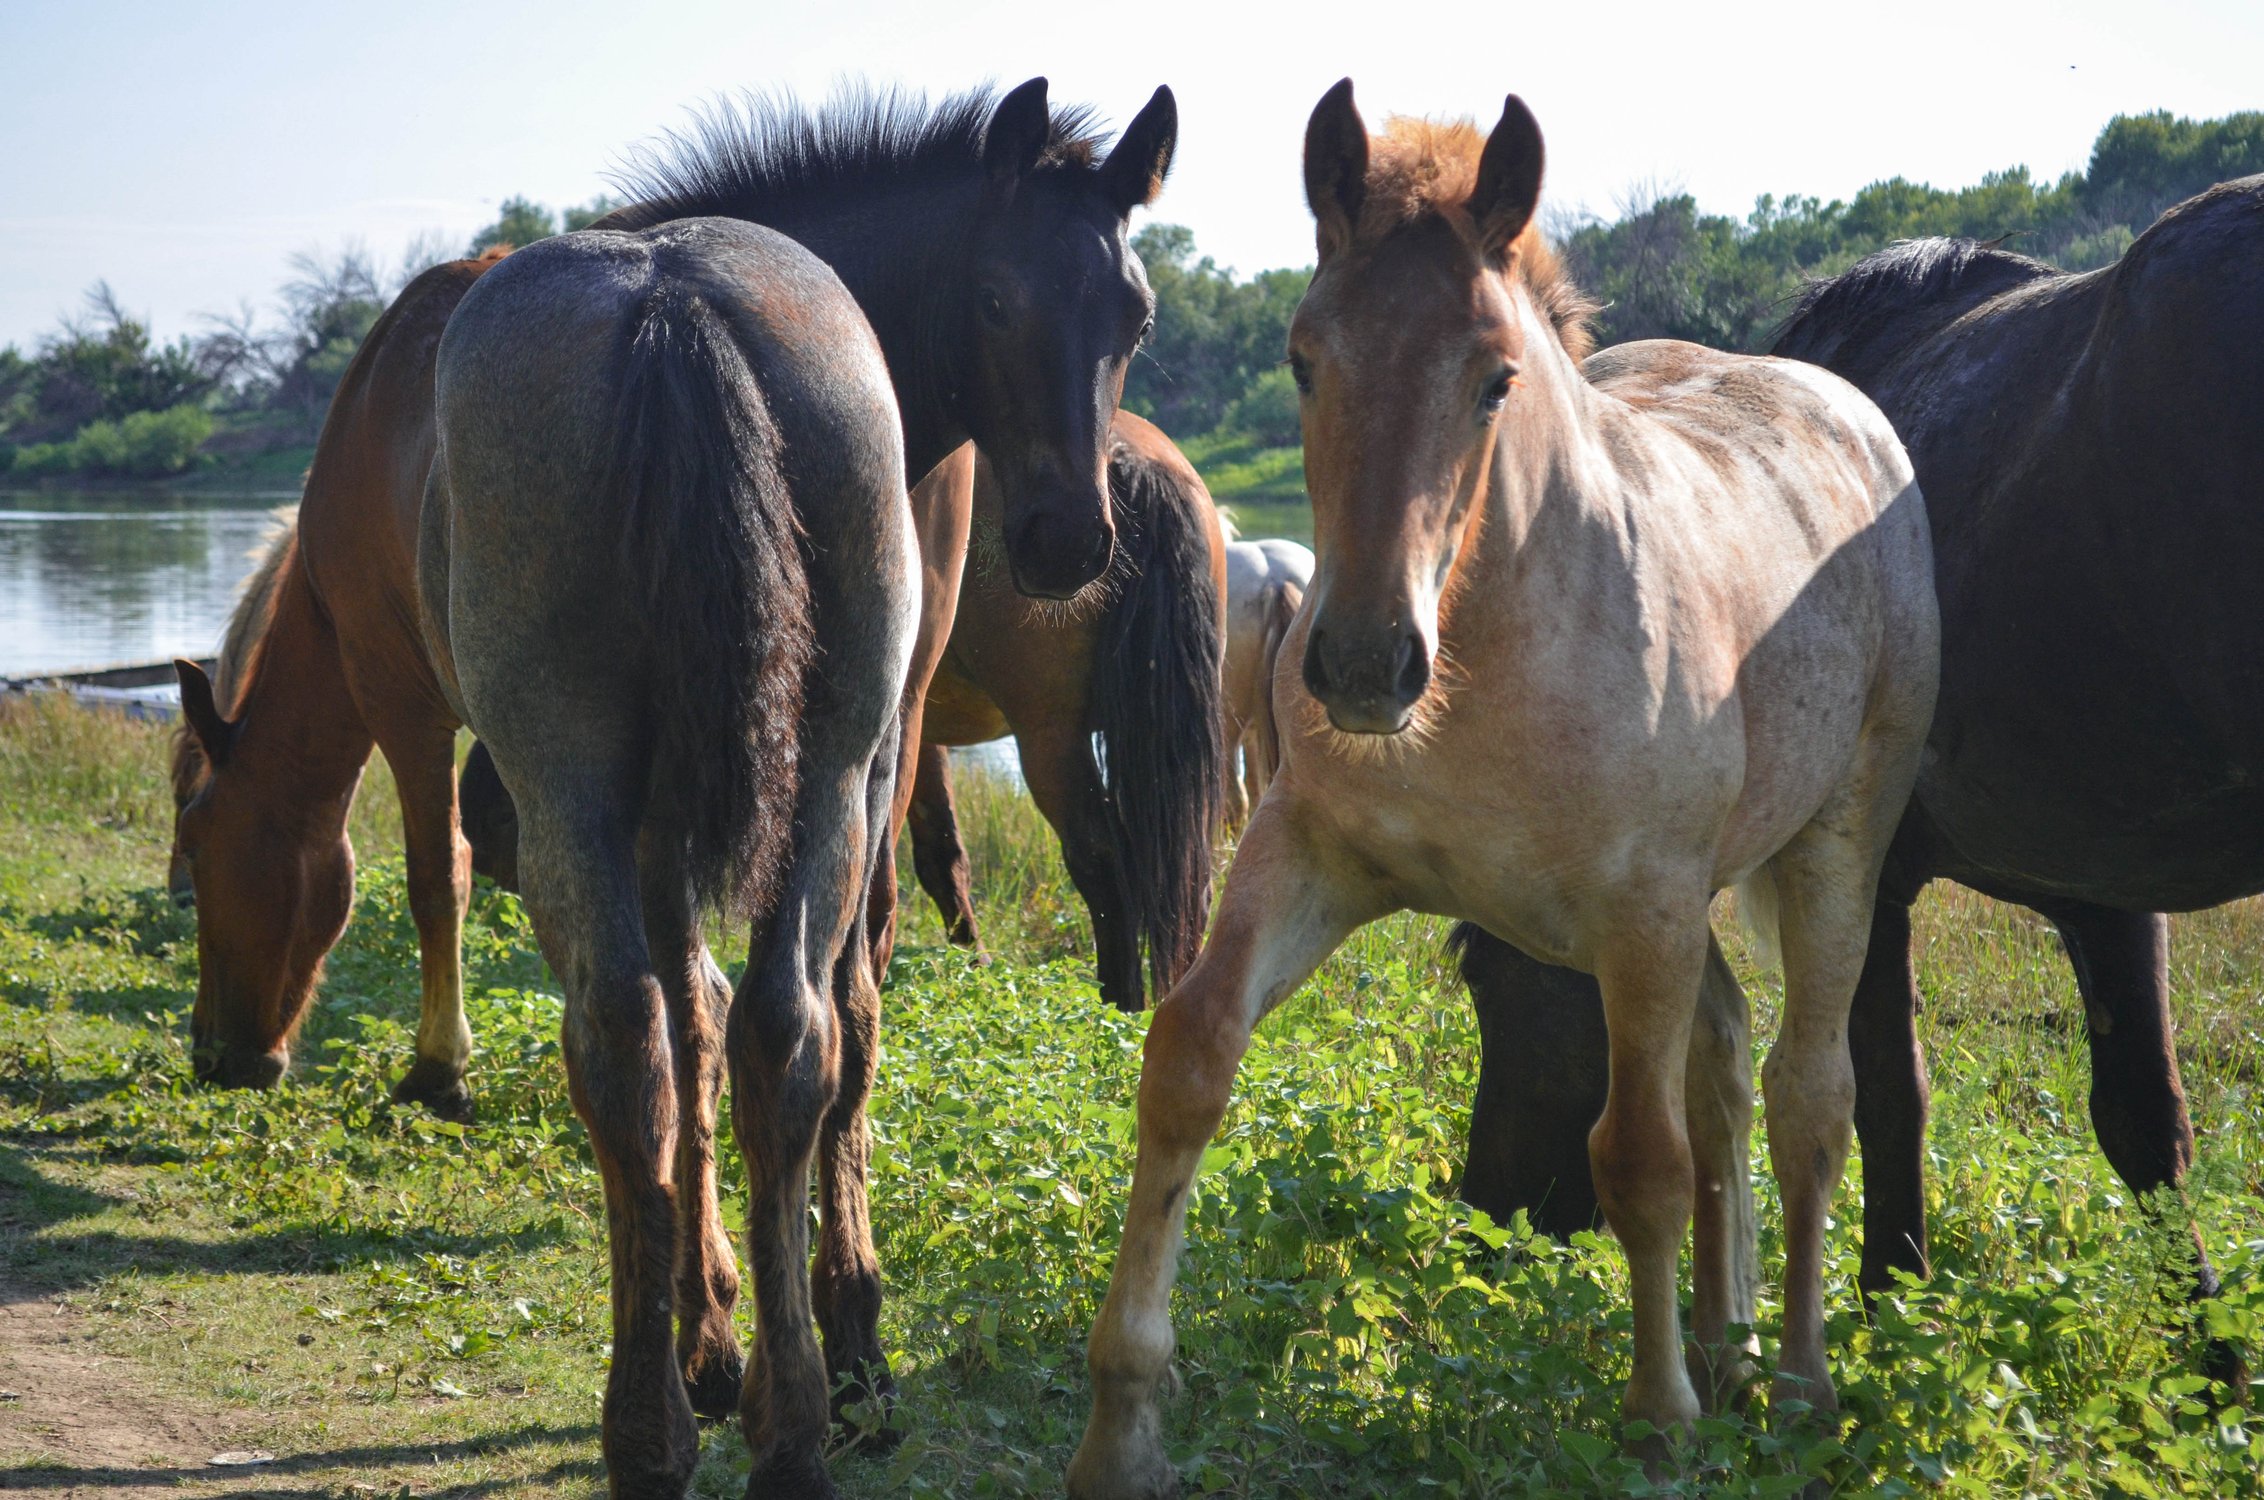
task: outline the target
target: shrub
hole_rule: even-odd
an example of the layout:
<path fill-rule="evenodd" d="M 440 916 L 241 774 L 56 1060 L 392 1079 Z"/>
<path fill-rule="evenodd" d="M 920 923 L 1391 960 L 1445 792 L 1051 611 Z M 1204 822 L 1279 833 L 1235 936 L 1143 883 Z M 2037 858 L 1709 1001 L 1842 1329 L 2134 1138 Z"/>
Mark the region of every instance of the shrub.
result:
<path fill-rule="evenodd" d="M 69 473 L 157 479 L 187 470 L 214 429 L 212 416 L 196 403 L 186 403 L 161 411 L 136 412 L 116 421 L 101 419 L 87 424 L 68 442 L 27 445 L 14 451 L 12 464 L 0 466 L 16 475 L 35 476 Z"/>

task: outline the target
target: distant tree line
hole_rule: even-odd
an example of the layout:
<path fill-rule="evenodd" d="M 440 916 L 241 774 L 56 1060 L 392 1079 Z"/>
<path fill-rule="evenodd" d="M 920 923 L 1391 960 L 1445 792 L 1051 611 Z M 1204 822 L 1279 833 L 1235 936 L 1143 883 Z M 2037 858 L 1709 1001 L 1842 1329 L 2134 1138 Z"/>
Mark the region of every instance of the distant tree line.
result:
<path fill-rule="evenodd" d="M 156 478 L 179 474 L 205 459 L 226 459 L 312 443 L 347 365 L 387 305 L 414 276 L 442 261 L 501 245 L 518 246 L 590 223 L 617 205 L 602 196 L 558 214 L 522 196 L 504 200 L 495 221 L 462 245 L 440 236 L 422 236 L 388 269 L 357 244 L 328 256 L 306 251 L 291 258 L 291 276 L 278 291 L 279 320 L 265 323 L 247 303 L 232 314 L 207 315 L 201 332 L 160 344 L 103 281 L 28 356 L 13 345 L 0 346 L 0 476 L 27 478 L 56 475 Z"/>
<path fill-rule="evenodd" d="M 1894 177 L 1843 200 L 1763 197 L 1745 217 L 1703 213 L 1687 192 L 1639 191 L 1612 217 L 1559 218 L 1549 226 L 1578 282 L 1601 303 L 1600 341 L 1672 336 L 1737 351 L 1764 348 L 1798 288 L 1898 239 L 1947 234 L 1996 241 L 2073 270 L 2110 264 L 2167 207 L 2219 181 L 2264 172 L 2264 111 L 2199 122 L 2162 112 L 2113 118 L 2097 137 L 2086 169 L 2041 184 L 2023 167 L 1987 175 L 1979 185 L 1948 191 Z M 617 205 L 605 197 L 560 211 L 512 196 L 467 246 L 422 240 L 387 274 L 358 246 L 328 258 L 301 254 L 280 294 L 281 323 L 263 326 L 246 307 L 170 344 L 159 344 L 103 284 L 30 355 L 0 347 L 0 472 L 173 474 L 203 459 L 311 442 L 343 371 L 385 306 L 411 276 L 442 259 L 582 228 Z M 1156 223 L 1134 237 L 1158 300 L 1157 331 L 1128 374 L 1124 403 L 1179 438 L 1220 495 L 1293 498 L 1303 493 L 1296 393 L 1282 361 L 1289 320 L 1310 278 L 1311 268 L 1267 270 L 1246 278 L 1200 253 L 1187 227 Z"/>

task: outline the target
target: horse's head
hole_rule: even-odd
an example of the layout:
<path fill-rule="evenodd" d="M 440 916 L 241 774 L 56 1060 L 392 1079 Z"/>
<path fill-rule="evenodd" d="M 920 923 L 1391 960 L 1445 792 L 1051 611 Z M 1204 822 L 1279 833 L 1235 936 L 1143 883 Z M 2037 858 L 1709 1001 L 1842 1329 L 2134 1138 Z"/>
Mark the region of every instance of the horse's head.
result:
<path fill-rule="evenodd" d="M 992 114 L 982 149 L 984 180 L 969 247 L 969 273 L 955 331 L 962 353 L 956 413 L 989 462 L 1002 492 L 1006 554 L 1016 588 L 1033 597 L 1069 598 L 1107 572 L 1115 543 L 1107 482 L 1108 435 L 1130 359 L 1153 324 L 1154 299 L 1127 234 L 1130 212 L 1158 194 L 1174 153 L 1177 124 L 1174 96 L 1160 87 L 1104 161 L 1092 162 L 1089 147 L 1063 137 L 1047 105 L 1045 80 L 1039 77 L 1011 91 Z"/>
<path fill-rule="evenodd" d="M 260 779 L 237 751 L 244 725 L 219 713 L 207 674 L 191 661 L 177 661 L 183 713 L 194 754 L 185 746 L 177 758 L 175 860 L 190 887 L 198 915 L 198 988 L 191 1021 L 194 1065 L 198 1080 L 230 1087 L 271 1087 L 289 1064 L 289 1040 L 319 980 L 323 956 L 343 932 L 352 902 L 354 855 L 343 830 L 344 806 L 282 812 L 261 797 Z"/>
<path fill-rule="evenodd" d="M 1305 151 L 1306 191 L 1319 228 L 1317 272 L 1291 323 L 1290 366 L 1301 395 L 1307 482 L 1314 511 L 1317 563 L 1303 676 L 1336 730 L 1394 735 L 1415 722 L 1433 689 L 1442 605 L 1479 525 L 1495 448 L 1536 385 L 1563 378 L 1571 365 L 1536 290 L 1534 260 L 1549 257 L 1532 226 L 1542 171 L 1542 140 L 1532 116 L 1513 95 L 1490 139 L 1466 125 L 1397 120 L 1372 143 L 1345 80 L 1324 96 L 1309 122 Z"/>

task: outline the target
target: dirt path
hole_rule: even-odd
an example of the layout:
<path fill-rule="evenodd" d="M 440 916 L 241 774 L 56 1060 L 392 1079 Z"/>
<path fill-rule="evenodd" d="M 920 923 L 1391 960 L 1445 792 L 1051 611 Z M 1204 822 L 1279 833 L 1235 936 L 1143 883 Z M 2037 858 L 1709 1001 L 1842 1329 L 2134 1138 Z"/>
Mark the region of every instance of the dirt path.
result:
<path fill-rule="evenodd" d="M 152 1497 L 210 1493 L 208 1487 L 240 1488 L 256 1470 L 214 1468 L 208 1460 L 232 1448 L 231 1419 L 157 1396 L 134 1364 L 100 1352 L 82 1319 L 48 1298 L 0 1285 L 0 1407 L 0 1490 L 18 1489 L 60 1496 Z"/>

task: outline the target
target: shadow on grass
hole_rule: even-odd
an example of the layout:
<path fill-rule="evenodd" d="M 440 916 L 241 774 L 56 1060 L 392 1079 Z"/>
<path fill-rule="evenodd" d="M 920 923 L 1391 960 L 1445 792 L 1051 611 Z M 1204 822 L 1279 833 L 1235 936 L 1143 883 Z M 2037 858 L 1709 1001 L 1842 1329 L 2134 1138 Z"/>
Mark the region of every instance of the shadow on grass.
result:
<path fill-rule="evenodd" d="M 253 1470 L 262 1478 L 303 1477 L 309 1481 L 305 1489 L 264 1484 L 222 1491 L 195 1491 L 205 1500 L 237 1495 L 334 1500 L 354 1472 L 413 1464 L 426 1469 L 437 1462 L 495 1456 L 528 1447 L 589 1443 L 600 1434 L 597 1423 L 556 1424 L 528 1423 L 508 1430 L 454 1441 L 359 1445 L 282 1456 Z M 97 1492 L 120 1487 L 190 1486 L 226 1480 L 229 1470 L 202 1465 L 134 1468 L 82 1467 L 27 1464 L 0 1468 L 0 1491 L 89 1489 Z M 560 1461 L 539 1472 L 446 1485 L 451 1496 L 472 1496 L 575 1478 L 602 1481 L 603 1462 L 594 1457 Z"/>
<path fill-rule="evenodd" d="M 176 906 L 166 888 L 154 885 L 117 892 L 102 902 L 84 904 L 68 910 L 28 911 L 12 904 L 0 906 L 0 922 L 54 941 L 82 940 L 113 932 L 125 938 L 132 951 L 146 957 L 161 957 L 170 945 L 193 941 L 196 931 L 194 910 Z"/>
<path fill-rule="evenodd" d="M 56 1233 L 57 1227 L 130 1207 L 131 1199 L 56 1180 L 40 1170 L 38 1158 L 0 1143 L 0 1256 L 11 1282 L 33 1292 L 68 1291 L 127 1271 L 152 1276 L 186 1272 L 209 1274 L 328 1274 L 437 1253 L 469 1258 L 506 1250 L 531 1250 L 559 1242 L 565 1232 L 552 1228 L 466 1233 L 414 1228 L 399 1229 L 284 1226 L 208 1240 L 105 1228 Z"/>

